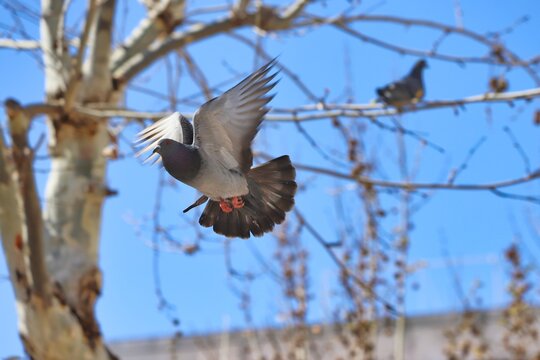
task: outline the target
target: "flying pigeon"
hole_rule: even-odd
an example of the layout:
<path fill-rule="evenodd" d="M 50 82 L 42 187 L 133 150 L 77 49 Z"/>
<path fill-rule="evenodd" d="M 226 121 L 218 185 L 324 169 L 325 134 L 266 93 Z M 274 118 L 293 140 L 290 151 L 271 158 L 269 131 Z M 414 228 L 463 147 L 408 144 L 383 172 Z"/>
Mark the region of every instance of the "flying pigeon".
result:
<path fill-rule="evenodd" d="M 425 91 L 422 76 L 422 72 L 427 66 L 427 62 L 424 60 L 418 60 L 415 64 L 409 74 L 400 80 L 389 84 L 376 90 L 380 100 L 387 104 L 398 108 L 408 104 L 415 103 L 423 98 Z"/>
<path fill-rule="evenodd" d="M 253 168 L 253 157 L 251 144 L 265 115 L 269 110 L 266 106 L 274 96 L 267 93 L 276 85 L 277 81 L 272 82 L 278 72 L 270 74 L 275 62 L 275 58 L 221 95 L 203 104 L 195 113 L 193 119 L 193 127 L 187 119 L 177 112 L 156 122 L 138 133 L 136 143 L 142 147 L 137 156 L 153 151 L 145 161 L 161 162 L 168 173 L 178 180 L 200 191 L 203 195 L 183 212 L 209 201 L 199 219 L 200 225 L 213 228 L 216 233 L 229 237 L 249 238 L 251 234 L 255 236 L 261 236 L 284 221 L 286 212 L 292 210 L 297 185 L 295 181 L 296 171 L 287 155 L 281 156 Z"/>

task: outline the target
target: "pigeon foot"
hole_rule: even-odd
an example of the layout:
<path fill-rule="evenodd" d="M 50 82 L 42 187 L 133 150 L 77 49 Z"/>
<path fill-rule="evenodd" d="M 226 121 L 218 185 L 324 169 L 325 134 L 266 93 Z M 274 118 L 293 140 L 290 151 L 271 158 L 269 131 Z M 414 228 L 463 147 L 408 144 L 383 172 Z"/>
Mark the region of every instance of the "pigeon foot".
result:
<path fill-rule="evenodd" d="M 233 211 L 233 207 L 229 201 L 227 200 L 220 200 L 219 207 L 220 205 L 221 210 L 225 213 L 229 213 Z"/>
<path fill-rule="evenodd" d="M 240 208 L 244 207 L 244 203 L 245 205 L 243 198 L 240 196 L 236 196 L 231 198 L 231 201 L 234 208 Z"/>

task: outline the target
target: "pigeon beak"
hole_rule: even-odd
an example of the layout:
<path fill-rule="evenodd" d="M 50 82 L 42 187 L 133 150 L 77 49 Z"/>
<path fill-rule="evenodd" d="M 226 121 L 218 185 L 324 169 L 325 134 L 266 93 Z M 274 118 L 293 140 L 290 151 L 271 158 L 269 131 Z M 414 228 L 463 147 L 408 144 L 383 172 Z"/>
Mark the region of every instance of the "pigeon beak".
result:
<path fill-rule="evenodd" d="M 160 148 L 161 150 L 160 146 L 157 146 L 156 149 L 155 147 L 152 153 L 152 154 L 159 153 L 160 153 Z"/>

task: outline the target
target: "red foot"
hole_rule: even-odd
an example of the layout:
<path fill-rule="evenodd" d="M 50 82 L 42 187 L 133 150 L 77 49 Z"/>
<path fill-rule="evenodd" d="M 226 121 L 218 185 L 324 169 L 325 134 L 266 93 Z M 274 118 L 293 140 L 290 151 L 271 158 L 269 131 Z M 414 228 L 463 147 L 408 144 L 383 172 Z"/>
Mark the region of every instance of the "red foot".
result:
<path fill-rule="evenodd" d="M 234 208 L 240 208 L 244 207 L 244 201 L 242 197 L 240 196 L 236 197 L 233 197 L 231 198 L 232 204 Z"/>
<path fill-rule="evenodd" d="M 221 200 L 219 205 L 221 209 L 224 213 L 229 213 L 233 211 L 233 208 L 230 203 L 226 200 Z"/>

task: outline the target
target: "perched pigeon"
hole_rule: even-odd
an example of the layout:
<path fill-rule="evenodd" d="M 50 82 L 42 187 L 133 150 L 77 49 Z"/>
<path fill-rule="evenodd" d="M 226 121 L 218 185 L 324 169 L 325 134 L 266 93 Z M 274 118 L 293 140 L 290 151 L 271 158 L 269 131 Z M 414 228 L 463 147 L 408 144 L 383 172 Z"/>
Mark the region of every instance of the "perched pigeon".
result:
<path fill-rule="evenodd" d="M 258 166 L 252 168 L 253 158 L 251 144 L 265 115 L 269 110 L 266 106 L 273 97 L 267 93 L 278 83 L 272 81 L 277 73 L 269 74 L 276 61 L 273 60 L 221 95 L 202 105 L 194 115 L 194 129 L 189 121 L 180 114 L 175 113 L 146 128 L 138 134 L 138 144 L 144 148 L 138 152 L 137 156 L 153 151 L 146 161 L 161 161 L 167 172 L 180 181 L 200 191 L 204 194 L 184 212 L 209 200 L 199 220 L 201 226 L 212 227 L 216 233 L 231 237 L 249 238 L 250 234 L 260 236 L 272 230 L 275 225 L 284 221 L 286 212 L 292 209 L 297 185 L 295 181 L 296 172 L 288 156 L 284 155 Z"/>
<path fill-rule="evenodd" d="M 398 81 L 389 84 L 381 88 L 376 89 L 376 91 L 379 96 L 380 100 L 389 105 L 397 107 L 401 107 L 411 103 L 415 103 L 423 98 L 425 90 L 424 88 L 422 76 L 423 69 L 427 67 L 427 64 L 425 60 L 418 60 L 408 75 Z"/>

